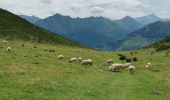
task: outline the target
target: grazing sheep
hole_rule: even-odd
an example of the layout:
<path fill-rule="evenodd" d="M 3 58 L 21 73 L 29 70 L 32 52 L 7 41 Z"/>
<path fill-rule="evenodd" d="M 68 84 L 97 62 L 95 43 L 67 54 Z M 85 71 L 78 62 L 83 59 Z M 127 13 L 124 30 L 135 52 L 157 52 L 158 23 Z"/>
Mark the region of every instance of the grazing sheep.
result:
<path fill-rule="evenodd" d="M 83 60 L 81 63 L 81 65 L 92 65 L 93 63 L 94 62 L 90 59 L 86 59 L 88 60 Z"/>
<path fill-rule="evenodd" d="M 5 40 L 1 42 L 3 42 L 3 43 L 7 44 L 9 42 Z"/>
<path fill-rule="evenodd" d="M 152 64 L 151 63 L 147 63 L 145 66 L 145 68 L 148 68 L 152 66 Z"/>
<path fill-rule="evenodd" d="M 134 74 L 135 68 L 134 66 L 129 66 L 128 69 L 129 74 Z"/>
<path fill-rule="evenodd" d="M 65 59 L 64 58 L 64 56 L 63 55 L 59 55 L 57 58 L 61 60 Z"/>
<path fill-rule="evenodd" d="M 77 58 L 70 58 L 68 62 L 70 63 L 74 63 L 77 62 Z"/>
<path fill-rule="evenodd" d="M 78 59 L 79 63 L 82 62 L 83 59 L 80 57 Z"/>
<path fill-rule="evenodd" d="M 11 52 L 11 47 L 7 47 L 7 52 Z"/>
<path fill-rule="evenodd" d="M 123 64 L 120 64 L 117 63 L 113 64 L 107 69 L 114 72 L 117 71 L 121 71 L 123 68 Z"/>
<path fill-rule="evenodd" d="M 126 63 L 122 66 L 125 68 L 127 68 L 133 64 L 129 63 Z"/>
<path fill-rule="evenodd" d="M 110 59 L 105 62 L 108 64 L 113 64 L 115 62 L 111 59 Z"/>

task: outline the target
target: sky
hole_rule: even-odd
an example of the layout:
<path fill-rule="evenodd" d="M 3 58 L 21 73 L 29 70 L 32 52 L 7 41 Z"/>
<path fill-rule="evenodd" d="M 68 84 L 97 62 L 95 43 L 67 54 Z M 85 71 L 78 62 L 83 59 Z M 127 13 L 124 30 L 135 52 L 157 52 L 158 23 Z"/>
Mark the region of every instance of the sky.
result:
<path fill-rule="evenodd" d="M 120 19 L 126 16 L 137 17 L 139 17 L 150 14 L 155 14 L 160 17 L 163 18 L 170 18 L 170 0 L 0 0 L 0 8 L 2 8 L 19 15 L 27 15 L 31 16 L 34 15 L 38 17 L 43 18 L 53 15 L 57 13 L 64 15 L 68 15 L 72 17 L 78 17 L 83 18 L 93 16 L 101 16 L 112 19 Z"/>

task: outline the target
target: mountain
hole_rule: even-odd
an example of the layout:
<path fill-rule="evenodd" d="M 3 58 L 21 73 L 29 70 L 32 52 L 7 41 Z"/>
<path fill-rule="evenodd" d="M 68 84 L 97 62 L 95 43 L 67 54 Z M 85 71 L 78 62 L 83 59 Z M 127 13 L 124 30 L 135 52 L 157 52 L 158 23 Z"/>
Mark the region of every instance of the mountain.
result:
<path fill-rule="evenodd" d="M 116 48 L 118 50 L 130 50 L 144 47 L 159 41 L 167 37 L 168 36 L 170 36 L 170 21 L 166 22 L 163 22 L 160 21 L 153 23 L 146 26 L 138 30 L 131 33 L 125 38 L 120 41 L 119 42 L 118 49 Z"/>
<path fill-rule="evenodd" d="M 55 14 L 55 15 L 48 17 L 37 22 L 36 21 L 36 25 L 37 25 L 50 31 L 56 33 L 58 33 L 63 36 L 70 39 L 85 45 L 91 47 L 106 50 L 110 48 L 106 48 L 105 45 L 106 43 L 115 42 L 119 39 L 123 38 L 124 37 L 129 33 L 141 28 L 142 25 L 141 25 L 132 18 L 130 17 L 126 17 L 120 20 L 114 21 L 111 20 L 103 17 L 97 17 L 79 18 L 72 18 L 69 16 L 64 16 L 59 14 Z"/>
<path fill-rule="evenodd" d="M 41 19 L 35 16 L 30 16 L 22 15 L 18 15 L 21 17 L 32 23 L 35 23 Z"/>
<path fill-rule="evenodd" d="M 170 21 L 170 19 L 166 18 L 161 20 L 161 21 L 165 22 Z"/>
<path fill-rule="evenodd" d="M 64 38 L 65 37 L 60 36 L 43 29 L 36 26 L 30 23 L 22 18 L 7 11 L 2 9 L 0 9 L 0 37 L 2 37 L 8 39 L 20 39 L 28 41 L 32 41 L 39 42 L 48 43 L 64 45 L 81 46 L 77 43 L 76 43 Z"/>
<path fill-rule="evenodd" d="M 152 14 L 145 16 L 136 18 L 136 21 L 143 25 L 143 26 L 147 25 L 151 23 L 155 23 L 154 22 L 162 20 L 162 19 L 158 17 L 154 14 Z"/>

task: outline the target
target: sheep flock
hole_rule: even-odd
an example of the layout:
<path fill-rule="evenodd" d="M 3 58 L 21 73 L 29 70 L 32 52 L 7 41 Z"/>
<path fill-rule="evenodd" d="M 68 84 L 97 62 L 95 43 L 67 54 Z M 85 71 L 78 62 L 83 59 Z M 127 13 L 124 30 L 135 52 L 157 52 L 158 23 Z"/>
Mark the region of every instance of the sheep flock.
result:
<path fill-rule="evenodd" d="M 127 63 L 123 64 L 119 63 L 115 63 L 113 59 L 109 59 L 105 61 L 105 64 L 109 64 L 110 65 L 107 69 L 109 70 L 107 71 L 116 72 L 120 72 L 126 70 L 130 73 L 128 74 L 134 74 L 135 72 L 135 66 L 131 64 L 133 63 Z M 81 57 L 73 57 L 71 58 L 70 58 L 66 61 L 69 63 L 78 63 L 82 66 L 88 67 L 93 65 L 94 64 L 93 60 L 92 60 L 88 58 L 89 59 L 84 59 Z M 63 55 L 58 55 L 57 58 L 59 60 L 64 61 L 65 56 Z M 149 68 L 153 66 L 152 65 L 151 63 L 146 63 L 145 68 Z M 6 49 L 9 54 L 12 50 L 12 49 L 11 47 L 7 47 L 7 49 Z M 3 43 L 7 44 L 8 43 L 7 41 L 3 41 Z M 122 54 L 121 56 L 120 54 L 121 58 L 122 60 L 123 58 Z M 24 44 L 20 45 L 23 47 L 24 47 Z M 98 66 L 97 68 L 99 68 Z M 34 47 L 35 49 L 35 46 Z"/>

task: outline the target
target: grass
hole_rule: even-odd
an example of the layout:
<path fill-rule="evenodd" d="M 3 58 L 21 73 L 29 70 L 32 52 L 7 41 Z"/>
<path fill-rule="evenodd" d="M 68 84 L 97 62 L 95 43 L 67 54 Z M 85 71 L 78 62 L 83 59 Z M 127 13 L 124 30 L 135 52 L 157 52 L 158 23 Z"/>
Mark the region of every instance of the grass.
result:
<path fill-rule="evenodd" d="M 22 47 L 23 41 L 9 41 L 9 44 L 0 43 L 0 99 L 3 100 L 68 100 L 169 100 L 170 98 L 170 61 L 169 63 L 170 56 L 166 55 L 167 51 L 157 52 L 153 55 L 149 55 L 147 51 L 154 51 L 151 49 L 138 50 L 136 55 L 131 55 L 130 52 L 105 52 L 68 46 L 56 45 L 57 46 L 52 45 L 27 42 L 24 42 L 25 46 L 26 47 Z M 105 64 L 105 61 L 111 58 L 116 62 L 126 63 L 118 60 L 118 55 L 119 53 L 123 54 L 129 57 L 137 57 L 139 62 L 132 62 L 136 67 L 136 71 L 134 75 L 129 75 L 127 71 L 121 72 L 110 72 L 106 70 L 109 65 Z M 82 67 L 79 63 L 73 64 L 66 63 L 69 57 L 80 57 L 87 58 L 91 58 L 94 62 L 94 66 L 87 68 Z M 146 62 L 150 62 L 153 64 L 153 68 L 145 69 L 144 66 Z M 63 54 L 65 57 L 64 61 L 57 60 L 57 55 Z M 10 53 L 6 52 L 6 47 L 12 46 L 12 52 Z M 48 52 L 49 48 L 55 50 L 55 52 Z M 101 73 L 95 66 L 96 66 L 103 70 Z M 33 48 L 36 44 L 37 48 Z M 4 41 L 1 38 L 0 41 Z"/>

